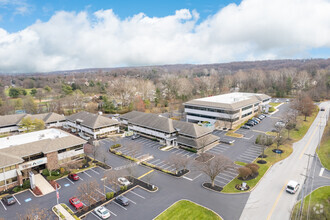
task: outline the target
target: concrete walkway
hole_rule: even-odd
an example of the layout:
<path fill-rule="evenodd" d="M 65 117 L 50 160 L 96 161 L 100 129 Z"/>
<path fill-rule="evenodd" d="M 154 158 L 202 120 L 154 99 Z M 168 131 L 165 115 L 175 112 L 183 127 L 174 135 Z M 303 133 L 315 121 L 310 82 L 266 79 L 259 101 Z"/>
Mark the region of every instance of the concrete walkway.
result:
<path fill-rule="evenodd" d="M 45 195 L 49 193 L 54 192 L 55 190 L 47 180 L 40 174 L 36 174 L 35 177 L 35 185 L 39 188 L 43 195 Z"/>
<path fill-rule="evenodd" d="M 57 207 L 57 209 L 65 218 L 65 220 L 75 220 L 73 216 L 64 208 L 63 208 L 61 204 L 59 204 L 55 206 L 56 209 Z"/>

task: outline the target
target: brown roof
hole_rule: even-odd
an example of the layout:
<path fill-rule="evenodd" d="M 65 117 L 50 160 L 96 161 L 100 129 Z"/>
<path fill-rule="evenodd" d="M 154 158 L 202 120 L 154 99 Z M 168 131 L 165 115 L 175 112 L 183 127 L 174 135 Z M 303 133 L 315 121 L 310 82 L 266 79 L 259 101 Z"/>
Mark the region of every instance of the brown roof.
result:
<path fill-rule="evenodd" d="M 147 113 L 136 111 L 133 111 L 129 112 L 118 117 L 122 120 L 129 120 L 144 114 L 145 114 Z"/>
<path fill-rule="evenodd" d="M 177 143 L 180 144 L 193 147 L 199 149 L 203 147 L 205 147 L 217 141 L 219 141 L 220 138 L 219 137 L 212 134 L 209 134 L 207 135 L 197 139 L 193 138 L 190 138 L 182 136 L 179 135 L 177 139 Z"/>
<path fill-rule="evenodd" d="M 188 122 L 179 121 L 173 120 L 173 125 L 175 129 L 179 129 L 179 134 L 180 134 L 192 137 L 197 138 L 204 135 L 212 132 L 212 130 L 208 128 L 200 126 L 197 124 L 192 123 Z"/>
<path fill-rule="evenodd" d="M 79 120 L 83 121 L 81 123 L 82 125 L 93 129 L 105 127 L 114 125 L 118 125 L 119 123 L 118 121 L 105 117 L 101 115 L 91 113 L 83 111 L 74 114 L 67 117 L 67 120 L 74 122 L 78 120 Z"/>
<path fill-rule="evenodd" d="M 47 125 L 47 123 L 51 123 L 61 121 L 65 121 L 66 119 L 64 115 L 62 115 L 55 113 L 52 112 L 48 113 L 44 113 L 31 115 L 29 114 L 24 117 L 24 118 L 27 117 L 31 117 L 31 119 L 38 119 L 43 120 Z"/>
<path fill-rule="evenodd" d="M 69 135 L 64 137 L 52 139 L 45 139 L 37 141 L 19 145 L 9 147 L 0 149 L 0 154 L 1 158 L 0 167 L 9 166 L 13 164 L 17 164 L 23 161 L 21 158 L 27 156 L 43 152 L 44 154 L 57 151 L 63 149 L 78 145 L 87 143 L 87 141 L 83 139 L 73 135 L 66 133 Z M 65 131 L 60 131 L 63 132 Z"/>
<path fill-rule="evenodd" d="M 173 126 L 172 119 L 167 118 L 159 116 L 155 114 L 149 113 L 139 113 L 138 116 L 128 120 L 130 122 L 129 123 L 144 127 L 150 128 L 151 129 L 160 131 L 168 133 L 172 133 L 176 131 L 175 130 Z"/>
<path fill-rule="evenodd" d="M 0 127 L 13 126 L 17 125 L 26 114 L 14 114 L 12 115 L 8 115 L 0 116 Z"/>

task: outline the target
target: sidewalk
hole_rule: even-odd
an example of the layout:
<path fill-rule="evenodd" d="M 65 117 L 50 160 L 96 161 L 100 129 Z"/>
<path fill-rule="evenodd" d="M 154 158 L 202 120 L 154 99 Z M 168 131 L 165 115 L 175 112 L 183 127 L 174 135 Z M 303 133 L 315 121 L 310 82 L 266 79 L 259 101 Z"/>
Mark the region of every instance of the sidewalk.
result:
<path fill-rule="evenodd" d="M 54 207 L 57 208 L 58 211 L 64 216 L 66 220 L 75 220 L 75 219 L 67 210 L 63 208 L 61 204 L 59 204 Z"/>
<path fill-rule="evenodd" d="M 37 174 L 36 176 L 35 174 L 35 185 L 39 188 L 43 195 L 45 195 L 49 193 L 54 192 L 55 190 L 51 185 L 41 174 Z"/>

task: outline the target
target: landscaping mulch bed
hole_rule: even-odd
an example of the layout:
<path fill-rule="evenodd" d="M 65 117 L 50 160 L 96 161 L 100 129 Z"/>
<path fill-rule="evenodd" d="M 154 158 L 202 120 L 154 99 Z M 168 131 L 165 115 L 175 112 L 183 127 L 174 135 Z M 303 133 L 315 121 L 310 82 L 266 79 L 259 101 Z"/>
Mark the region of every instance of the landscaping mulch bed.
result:
<path fill-rule="evenodd" d="M 223 188 L 219 186 L 215 185 L 213 187 L 211 183 L 203 183 L 203 186 L 206 188 L 219 192 L 221 192 Z"/>
<path fill-rule="evenodd" d="M 246 184 L 246 188 L 242 190 L 242 184 L 236 184 L 235 188 L 238 190 L 242 191 L 246 191 L 250 189 L 251 188 L 247 185 Z"/>
<path fill-rule="evenodd" d="M 213 157 L 214 159 L 214 155 L 205 153 L 204 154 L 203 156 L 201 155 L 195 158 L 195 160 L 199 162 L 203 162 L 203 163 L 208 161 L 212 159 Z"/>
<path fill-rule="evenodd" d="M 268 162 L 264 160 L 258 160 L 257 163 L 262 164 L 266 164 Z"/>
<path fill-rule="evenodd" d="M 251 175 L 245 179 L 241 178 L 243 177 L 238 177 L 239 180 L 246 181 L 254 179 L 260 174 L 258 173 L 254 175 Z"/>
<path fill-rule="evenodd" d="M 264 154 L 265 155 L 260 155 L 257 157 L 262 158 L 267 158 L 268 156 Z"/>
<path fill-rule="evenodd" d="M 96 165 L 104 169 L 108 169 L 106 170 L 111 169 L 111 166 L 108 165 L 100 162 L 97 162 Z"/>
<path fill-rule="evenodd" d="M 272 150 L 274 153 L 281 154 L 284 152 L 284 151 L 280 149 L 274 149 Z"/>

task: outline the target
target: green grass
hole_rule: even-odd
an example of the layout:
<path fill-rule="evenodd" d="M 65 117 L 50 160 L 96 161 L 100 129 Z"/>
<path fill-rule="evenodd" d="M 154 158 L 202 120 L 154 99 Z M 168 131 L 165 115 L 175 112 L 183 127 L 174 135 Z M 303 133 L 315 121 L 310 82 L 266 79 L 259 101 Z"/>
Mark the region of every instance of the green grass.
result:
<path fill-rule="evenodd" d="M 241 166 L 244 166 L 248 163 L 246 163 L 239 161 L 235 161 L 234 163 Z"/>
<path fill-rule="evenodd" d="M 310 199 L 309 218 L 310 219 L 329 219 L 330 217 L 330 205 L 329 201 L 330 195 L 330 186 L 326 186 L 319 188 L 307 196 L 304 200 L 303 213 L 303 218 L 301 219 L 307 219 L 308 205 Z M 295 219 L 296 213 L 300 208 L 301 203 L 299 201 L 295 206 L 292 214 L 291 219 Z M 319 214 L 318 214 L 313 210 L 319 211 L 319 205 L 316 204 L 324 205 L 323 206 L 323 212 Z M 311 195 L 311 200 L 310 198 Z"/>
<path fill-rule="evenodd" d="M 282 103 L 270 103 L 268 104 L 275 108 L 277 106 L 281 104 Z"/>
<path fill-rule="evenodd" d="M 7 97 L 9 97 L 9 92 L 10 88 L 7 88 L 7 90 L 6 88 L 4 92 Z M 27 95 L 29 95 L 32 89 L 25 89 L 27 93 Z"/>
<path fill-rule="evenodd" d="M 175 203 L 168 209 L 162 213 L 156 218 L 154 219 L 159 220 L 166 220 L 170 219 L 172 220 L 191 219 L 205 219 L 210 220 L 215 219 L 219 220 L 222 219 L 222 218 L 212 211 L 187 200 L 182 200 Z"/>
<path fill-rule="evenodd" d="M 320 147 L 317 151 L 318 156 L 321 161 L 322 165 L 327 169 L 330 170 L 330 134 L 330 127 L 329 122 L 328 124 L 324 131 Z"/>
<path fill-rule="evenodd" d="M 279 155 L 271 151 L 275 148 L 275 144 L 274 144 L 270 147 L 269 147 L 265 150 L 265 154 L 269 157 L 265 158 L 262 159 L 267 161 L 267 163 L 265 164 L 259 164 L 255 162 L 261 158 L 257 158 L 253 163 L 254 163 L 258 164 L 260 168 L 258 169 L 259 175 L 255 179 L 244 181 L 237 178 L 234 179 L 225 186 L 221 192 L 226 193 L 236 193 L 243 192 L 237 189 L 234 187 L 238 184 L 242 184 L 242 182 L 246 182 L 249 187 L 250 185 L 250 191 L 259 181 L 270 167 L 273 164 L 288 157 L 292 152 L 293 150 L 290 144 L 286 144 L 282 146 L 280 146 L 280 149 L 284 150 L 283 154 Z M 242 165 L 236 162 L 235 162 L 236 164 L 240 165 Z"/>
<path fill-rule="evenodd" d="M 244 136 L 241 134 L 235 133 L 232 131 L 227 132 L 225 135 L 228 136 L 237 138 L 241 138 Z"/>

